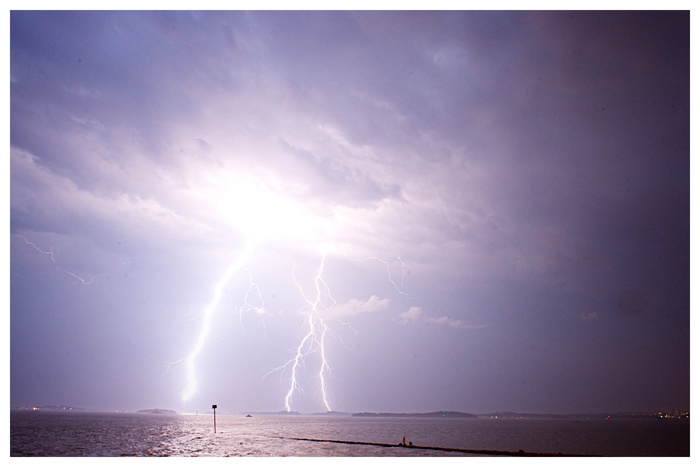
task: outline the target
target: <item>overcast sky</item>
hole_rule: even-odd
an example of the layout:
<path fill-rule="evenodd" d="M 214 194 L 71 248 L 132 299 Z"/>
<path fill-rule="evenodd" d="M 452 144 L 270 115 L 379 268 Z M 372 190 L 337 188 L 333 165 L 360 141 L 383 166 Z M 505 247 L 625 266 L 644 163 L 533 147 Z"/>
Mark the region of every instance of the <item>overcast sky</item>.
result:
<path fill-rule="evenodd" d="M 11 405 L 66 404 L 93 409 L 167 408 L 188 412 L 218 404 L 222 411 L 492 411 L 555 412 L 689 409 L 689 194 L 689 13 L 681 12 L 15 12 L 11 13 L 10 256 Z"/>

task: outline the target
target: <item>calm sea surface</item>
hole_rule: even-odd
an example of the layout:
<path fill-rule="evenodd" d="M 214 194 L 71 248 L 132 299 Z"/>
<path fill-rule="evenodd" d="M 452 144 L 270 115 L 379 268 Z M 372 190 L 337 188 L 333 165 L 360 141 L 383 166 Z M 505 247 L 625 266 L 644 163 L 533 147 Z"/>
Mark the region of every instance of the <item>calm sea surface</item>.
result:
<path fill-rule="evenodd" d="M 413 456 L 427 457 L 464 456 L 468 453 L 296 440 L 289 438 L 300 438 L 398 444 L 403 437 L 417 445 L 480 450 L 516 451 L 611 456 L 690 456 L 690 424 L 688 420 L 544 420 L 384 418 L 306 416 L 267 416 L 217 415 L 217 434 L 213 430 L 213 415 L 161 415 L 126 413 L 45 412 L 10 411 L 10 442 L 11 456 L 243 456 L 272 457 L 293 456 L 301 457 L 334 456 L 392 457 Z"/>

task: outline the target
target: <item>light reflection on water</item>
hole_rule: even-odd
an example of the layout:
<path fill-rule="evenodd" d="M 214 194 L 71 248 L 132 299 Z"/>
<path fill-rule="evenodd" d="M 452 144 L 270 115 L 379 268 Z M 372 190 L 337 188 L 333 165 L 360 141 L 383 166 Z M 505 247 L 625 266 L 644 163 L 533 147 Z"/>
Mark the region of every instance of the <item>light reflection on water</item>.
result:
<path fill-rule="evenodd" d="M 300 416 L 269 416 L 217 415 L 217 433 L 213 432 L 212 415 L 169 415 L 102 413 L 23 412 L 11 411 L 11 456 L 173 456 L 338 457 L 380 457 L 393 456 L 440 457 L 469 455 L 463 453 L 374 446 L 301 441 L 288 438 L 304 438 L 398 444 L 404 436 L 417 445 L 468 449 L 540 452 L 613 456 L 689 456 L 689 424 L 687 420 L 518 420 L 387 418 Z"/>

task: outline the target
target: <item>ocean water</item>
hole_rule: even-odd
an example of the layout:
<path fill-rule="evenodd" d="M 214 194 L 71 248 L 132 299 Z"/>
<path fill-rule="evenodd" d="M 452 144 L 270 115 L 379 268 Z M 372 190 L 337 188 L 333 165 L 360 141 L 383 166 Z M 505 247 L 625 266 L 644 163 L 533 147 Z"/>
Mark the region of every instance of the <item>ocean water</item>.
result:
<path fill-rule="evenodd" d="M 10 456 L 97 456 L 106 457 L 130 456 L 287 457 L 437 457 L 474 455 L 458 452 L 299 440 L 294 438 L 397 444 L 405 437 L 415 445 L 477 450 L 517 451 L 582 455 L 619 456 L 690 456 L 690 420 L 667 419 L 625 420 L 475 419 L 390 418 L 310 416 L 271 416 L 217 415 L 217 432 L 213 433 L 213 415 L 161 415 L 130 413 L 10 411 Z"/>

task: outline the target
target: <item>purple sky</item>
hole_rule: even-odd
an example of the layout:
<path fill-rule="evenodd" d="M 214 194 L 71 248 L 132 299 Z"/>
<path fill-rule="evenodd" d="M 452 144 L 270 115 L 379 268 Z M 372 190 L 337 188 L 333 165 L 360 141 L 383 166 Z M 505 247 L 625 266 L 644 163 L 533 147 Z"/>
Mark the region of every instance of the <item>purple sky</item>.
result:
<path fill-rule="evenodd" d="M 221 411 L 431 411 L 435 410 L 560 412 L 689 409 L 689 274 L 689 88 L 689 14 L 685 12 L 35 12 L 11 13 L 11 197 L 10 201 L 11 405 L 67 404 L 94 409 L 171 408 L 180 411 L 204 410 L 217 402 Z M 306 359 L 294 360 L 299 345 Z"/>

